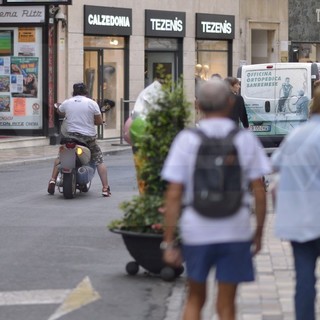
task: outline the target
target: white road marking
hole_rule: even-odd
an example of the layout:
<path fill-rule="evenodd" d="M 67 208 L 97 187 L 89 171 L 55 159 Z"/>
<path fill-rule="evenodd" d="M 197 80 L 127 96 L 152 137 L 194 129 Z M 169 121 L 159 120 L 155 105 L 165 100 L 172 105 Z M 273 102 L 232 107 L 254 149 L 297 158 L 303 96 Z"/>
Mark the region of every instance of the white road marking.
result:
<path fill-rule="evenodd" d="M 67 314 L 80 308 L 101 298 L 98 292 L 96 292 L 92 286 L 90 279 L 87 276 L 74 290 L 70 292 L 62 304 L 48 320 L 55 320 L 66 314 Z"/>
<path fill-rule="evenodd" d="M 29 305 L 57 304 L 61 304 L 54 313 L 48 320 L 54 320 L 58 319 L 64 315 L 76 310 L 101 298 L 98 292 L 93 288 L 89 277 L 85 277 L 77 286 L 74 290 L 40 290 L 22 291 L 0 292 L 0 306 Z"/>
<path fill-rule="evenodd" d="M 20 291 L 4 292 L 0 292 L 0 306 L 26 305 L 49 304 L 59 304 L 63 302 L 67 296 L 72 290 L 33 290 L 31 291 Z"/>

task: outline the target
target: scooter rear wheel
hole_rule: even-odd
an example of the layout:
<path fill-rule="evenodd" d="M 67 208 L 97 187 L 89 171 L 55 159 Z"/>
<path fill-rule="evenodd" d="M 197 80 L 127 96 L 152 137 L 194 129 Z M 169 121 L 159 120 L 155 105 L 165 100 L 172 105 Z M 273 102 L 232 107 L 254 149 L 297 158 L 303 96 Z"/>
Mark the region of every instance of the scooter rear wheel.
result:
<path fill-rule="evenodd" d="M 66 199 L 73 199 L 76 193 L 76 174 L 75 170 L 72 170 L 71 173 L 64 173 L 63 176 L 63 194 Z"/>

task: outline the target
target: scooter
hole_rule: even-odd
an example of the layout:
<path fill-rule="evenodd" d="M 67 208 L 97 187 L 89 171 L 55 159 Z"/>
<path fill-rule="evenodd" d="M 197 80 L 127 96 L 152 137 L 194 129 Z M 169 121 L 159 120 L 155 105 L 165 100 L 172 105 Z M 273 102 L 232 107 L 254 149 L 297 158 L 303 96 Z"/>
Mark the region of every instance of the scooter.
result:
<path fill-rule="evenodd" d="M 77 189 L 81 192 L 88 192 L 91 186 L 91 182 L 94 176 L 96 167 L 90 162 L 91 154 L 90 150 L 86 144 L 75 138 L 65 137 L 61 139 L 59 153 L 60 164 L 58 165 L 59 173 L 56 181 L 56 185 L 60 193 L 63 193 L 64 198 L 71 199 L 75 197 Z"/>
<path fill-rule="evenodd" d="M 63 194 L 66 199 L 71 199 L 75 197 L 77 188 L 81 192 L 88 192 L 91 186 L 91 182 L 95 174 L 96 166 L 90 162 L 91 156 L 91 152 L 86 143 L 79 138 L 67 136 L 67 133 L 64 127 L 63 121 L 62 119 L 61 128 L 61 134 L 62 134 L 59 151 L 59 158 L 60 162 L 58 166 L 59 173 L 56 182 L 59 192 Z M 55 103 L 54 106 L 57 111 L 60 103 Z"/>

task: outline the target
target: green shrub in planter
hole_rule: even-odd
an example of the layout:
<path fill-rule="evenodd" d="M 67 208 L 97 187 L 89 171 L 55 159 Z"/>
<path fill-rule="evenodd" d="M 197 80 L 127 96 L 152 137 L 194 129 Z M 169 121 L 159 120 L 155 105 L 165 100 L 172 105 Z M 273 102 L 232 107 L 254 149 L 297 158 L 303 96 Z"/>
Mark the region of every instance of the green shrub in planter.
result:
<path fill-rule="evenodd" d="M 162 86 L 163 94 L 157 102 L 158 107 L 149 112 L 146 119 L 145 136 L 135 145 L 137 148 L 137 156 L 141 165 L 137 175 L 144 183 L 144 192 L 130 201 L 123 202 L 120 207 L 124 212 L 123 219 L 114 221 L 109 225 L 109 229 L 116 229 L 129 230 L 141 232 L 158 233 L 162 232 L 163 215 L 160 213 L 163 206 L 163 196 L 166 186 L 166 182 L 161 179 L 160 174 L 172 142 L 175 137 L 186 125 L 189 120 L 190 112 L 190 106 L 185 97 L 182 79 L 176 82 L 171 81 L 168 77 Z"/>

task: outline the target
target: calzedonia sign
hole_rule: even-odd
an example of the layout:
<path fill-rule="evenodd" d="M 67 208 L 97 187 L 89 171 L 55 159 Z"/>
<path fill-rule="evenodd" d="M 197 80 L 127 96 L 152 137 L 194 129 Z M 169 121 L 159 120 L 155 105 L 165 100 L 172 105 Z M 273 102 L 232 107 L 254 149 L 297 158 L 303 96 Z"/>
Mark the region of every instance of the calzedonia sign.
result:
<path fill-rule="evenodd" d="M 234 30 L 235 26 L 235 20 L 234 16 L 228 15 L 222 15 L 208 14 L 196 13 L 196 37 L 199 39 L 234 39 L 235 34 Z"/>
<path fill-rule="evenodd" d="M 145 35 L 155 37 L 184 37 L 185 35 L 186 22 L 185 16 L 185 12 L 162 11 L 156 10 L 145 10 Z"/>
<path fill-rule="evenodd" d="M 128 36 L 132 34 L 132 9 L 110 7 L 92 6 L 84 6 L 84 35 L 107 35 Z"/>

